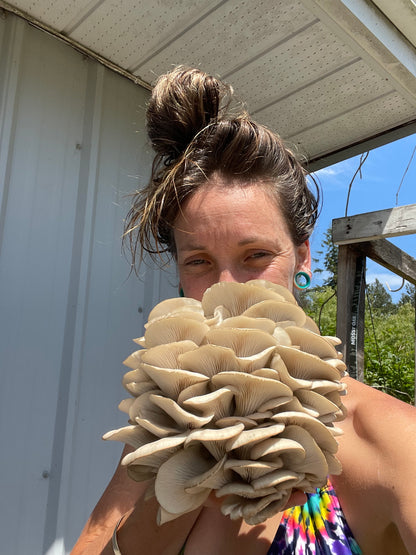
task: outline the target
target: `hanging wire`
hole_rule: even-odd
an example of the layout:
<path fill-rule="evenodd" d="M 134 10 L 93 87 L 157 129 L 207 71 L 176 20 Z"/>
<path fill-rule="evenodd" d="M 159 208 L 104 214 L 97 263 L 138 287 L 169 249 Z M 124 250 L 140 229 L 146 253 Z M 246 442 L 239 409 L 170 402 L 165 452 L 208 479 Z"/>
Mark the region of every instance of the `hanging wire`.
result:
<path fill-rule="evenodd" d="M 413 158 L 416 151 L 416 145 L 415 145 L 407 166 L 402 177 L 400 184 L 396 193 L 396 206 L 398 206 L 398 200 L 399 192 L 400 190 L 405 177 L 410 166 Z"/>
<path fill-rule="evenodd" d="M 345 210 L 345 217 L 347 216 L 350 196 L 352 185 L 358 173 L 360 174 L 360 179 L 362 178 L 362 174 L 361 171 L 362 167 L 366 160 L 369 154 L 369 150 L 365 153 L 361 154 L 360 159 L 359 165 L 351 180 L 349 185 L 347 198 Z"/>
<path fill-rule="evenodd" d="M 318 317 L 318 325 L 320 332 L 321 330 L 321 317 L 324 306 L 336 295 L 336 290 L 334 290 L 334 292 L 321 304 Z"/>
<path fill-rule="evenodd" d="M 404 287 L 405 283 L 405 278 L 402 278 L 402 284 L 396 289 L 391 289 L 387 281 L 385 283 L 390 292 L 397 292 L 401 290 Z"/>

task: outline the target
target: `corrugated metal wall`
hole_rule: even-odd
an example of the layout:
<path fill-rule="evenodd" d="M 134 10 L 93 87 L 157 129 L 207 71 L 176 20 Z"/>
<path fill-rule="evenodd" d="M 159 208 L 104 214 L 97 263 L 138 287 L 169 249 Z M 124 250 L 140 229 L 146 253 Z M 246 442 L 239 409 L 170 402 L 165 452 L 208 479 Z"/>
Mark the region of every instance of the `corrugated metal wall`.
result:
<path fill-rule="evenodd" d="M 116 409 L 124 394 L 119 381 L 124 371 L 121 362 L 134 348 L 131 338 L 140 335 L 149 309 L 161 298 L 175 294 L 175 277 L 167 278 L 147 270 L 141 281 L 129 276 L 129 266 L 120 251 L 121 224 L 129 205 L 127 194 L 145 182 L 151 157 L 145 145 L 144 110 L 147 92 L 16 17 L 9 15 L 0 19 L 0 435 L 2 442 L 0 461 L 0 521 L 1 553 L 18 555 L 59 554 L 69 552 L 91 510 L 114 470 L 122 446 L 100 440 L 103 432 L 126 423 L 126 417 Z"/>

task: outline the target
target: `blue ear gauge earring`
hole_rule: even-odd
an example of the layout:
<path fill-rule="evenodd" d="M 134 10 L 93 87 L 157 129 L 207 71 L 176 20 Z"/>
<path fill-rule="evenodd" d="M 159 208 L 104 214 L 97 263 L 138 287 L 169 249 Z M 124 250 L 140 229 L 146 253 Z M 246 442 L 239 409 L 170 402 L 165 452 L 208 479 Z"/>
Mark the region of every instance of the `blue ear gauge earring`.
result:
<path fill-rule="evenodd" d="M 295 274 L 294 279 L 294 283 L 297 288 L 302 290 L 306 289 L 310 286 L 311 282 L 311 278 L 309 274 L 303 271 L 300 271 Z"/>

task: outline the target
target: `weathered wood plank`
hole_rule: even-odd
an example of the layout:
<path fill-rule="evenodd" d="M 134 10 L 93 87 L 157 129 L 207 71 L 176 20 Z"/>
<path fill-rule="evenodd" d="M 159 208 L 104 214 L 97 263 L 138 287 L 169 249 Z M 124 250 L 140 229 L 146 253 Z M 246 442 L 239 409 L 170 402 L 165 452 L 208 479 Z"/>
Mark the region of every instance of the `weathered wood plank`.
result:
<path fill-rule="evenodd" d="M 364 364 L 363 348 L 364 344 L 364 310 L 365 288 L 365 257 L 354 248 L 346 245 L 339 247 L 338 260 L 337 299 L 337 335 L 342 341 L 342 354 L 350 375 L 363 382 Z"/>
<path fill-rule="evenodd" d="M 351 248 L 364 255 L 410 282 L 416 285 L 416 259 L 405 252 L 385 239 L 376 240 L 353 244 Z"/>
<path fill-rule="evenodd" d="M 416 204 L 412 204 L 384 210 L 370 212 L 342 218 L 334 219 L 332 225 L 333 242 L 338 245 L 355 243 L 389 237 L 407 235 L 416 233 Z"/>

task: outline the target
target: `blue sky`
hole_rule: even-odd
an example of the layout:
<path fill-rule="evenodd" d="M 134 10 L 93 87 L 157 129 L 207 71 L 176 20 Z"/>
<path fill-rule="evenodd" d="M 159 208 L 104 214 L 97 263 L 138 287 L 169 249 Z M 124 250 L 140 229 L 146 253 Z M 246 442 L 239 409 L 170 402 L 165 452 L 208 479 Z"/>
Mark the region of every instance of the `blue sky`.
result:
<path fill-rule="evenodd" d="M 362 168 L 362 179 L 357 175 L 352 186 L 347 214 L 351 215 L 416 203 L 416 152 L 398 193 L 398 200 L 396 196 L 403 176 L 416 144 L 416 134 L 410 136 L 370 151 L 369 155 Z M 321 242 L 326 229 L 331 226 L 332 218 L 344 217 L 349 183 L 359 165 L 360 155 L 326 168 L 315 173 L 321 186 L 323 194 L 323 205 L 321 215 L 311 240 L 312 254 L 321 249 Z M 376 277 L 387 287 L 386 282 L 391 289 L 399 288 L 403 279 L 368 259 L 367 261 L 367 283 L 372 282 Z M 416 259 L 416 234 L 388 239 Z M 395 301 L 400 298 L 401 292 L 392 295 Z M 319 279 L 317 275 L 311 284 L 319 284 Z"/>

